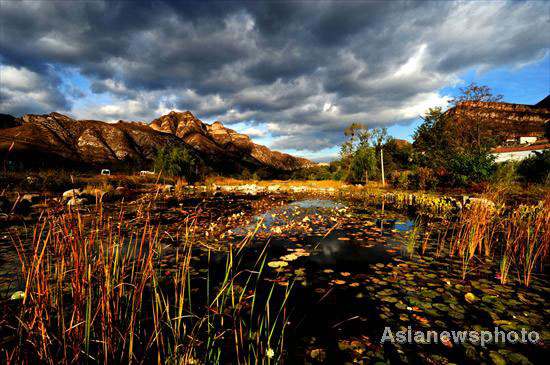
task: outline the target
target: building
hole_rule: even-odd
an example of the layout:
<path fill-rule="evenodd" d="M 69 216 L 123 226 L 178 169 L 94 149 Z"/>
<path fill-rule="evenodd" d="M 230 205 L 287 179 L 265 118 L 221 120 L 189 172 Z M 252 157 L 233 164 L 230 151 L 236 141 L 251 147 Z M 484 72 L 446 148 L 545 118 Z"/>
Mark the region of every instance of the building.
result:
<path fill-rule="evenodd" d="M 535 154 L 535 151 L 541 152 L 545 150 L 550 150 L 550 143 L 545 143 L 543 144 L 536 144 L 524 146 L 504 146 L 495 148 L 492 152 L 492 155 L 495 156 L 495 162 L 519 161 L 532 156 Z"/>

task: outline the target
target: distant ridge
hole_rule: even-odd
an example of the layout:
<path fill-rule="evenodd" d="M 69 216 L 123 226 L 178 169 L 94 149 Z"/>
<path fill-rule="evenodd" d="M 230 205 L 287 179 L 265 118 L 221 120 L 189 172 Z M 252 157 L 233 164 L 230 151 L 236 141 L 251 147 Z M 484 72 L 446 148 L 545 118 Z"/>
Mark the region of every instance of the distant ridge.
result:
<path fill-rule="evenodd" d="M 501 140 L 512 139 L 524 136 L 542 137 L 544 134 L 544 124 L 550 120 L 550 108 L 547 103 L 550 103 L 550 95 L 535 105 L 518 104 L 499 102 L 491 102 L 469 101 L 460 102 L 457 106 L 448 110 L 447 114 L 460 118 L 470 116 L 474 114 L 479 117 L 485 119 L 491 126 L 491 133 L 496 136 Z"/>
<path fill-rule="evenodd" d="M 292 171 L 313 164 L 311 161 L 275 151 L 252 142 L 248 136 L 226 128 L 219 122 L 207 125 L 188 112 L 171 112 L 154 120 L 150 124 L 120 121 L 116 124 L 93 120 L 77 120 L 55 112 L 45 115 L 26 114 L 19 118 L 3 115 L 2 119 L 3 123 L 0 135 L 0 153 L 14 164 L 34 166 L 44 166 L 57 165 L 83 168 L 105 166 L 133 168 L 150 165 L 158 149 L 167 146 L 186 146 L 192 150 L 214 171 L 224 173 L 238 173 L 246 169 L 251 172 L 261 169 L 271 172 L 284 171 Z"/>

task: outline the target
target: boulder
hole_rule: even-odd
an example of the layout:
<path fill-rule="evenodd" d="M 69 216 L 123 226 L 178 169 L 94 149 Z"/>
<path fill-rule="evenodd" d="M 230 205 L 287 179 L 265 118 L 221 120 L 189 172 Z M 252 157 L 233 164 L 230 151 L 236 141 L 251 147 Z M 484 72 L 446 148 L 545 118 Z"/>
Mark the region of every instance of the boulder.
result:
<path fill-rule="evenodd" d="M 79 197 L 82 193 L 83 192 L 79 189 L 70 189 L 72 190 L 65 191 L 63 194 L 63 199 L 64 201 L 68 200 L 72 198 Z"/>
<path fill-rule="evenodd" d="M 84 198 L 76 198 L 72 197 L 67 203 L 67 206 L 77 206 L 84 205 L 89 203 L 88 199 Z"/>
<path fill-rule="evenodd" d="M 173 185 L 167 184 L 168 185 L 164 185 L 161 190 L 163 191 L 161 192 L 168 193 L 173 192 L 175 190 Z"/>
<path fill-rule="evenodd" d="M 105 192 L 101 197 L 101 201 L 105 203 L 109 203 L 117 201 L 122 199 L 125 195 L 126 190 L 117 188 L 117 189 Z"/>
<path fill-rule="evenodd" d="M 40 196 L 37 194 L 26 194 L 20 199 L 22 200 L 26 200 L 33 205 L 38 203 L 40 199 Z"/>

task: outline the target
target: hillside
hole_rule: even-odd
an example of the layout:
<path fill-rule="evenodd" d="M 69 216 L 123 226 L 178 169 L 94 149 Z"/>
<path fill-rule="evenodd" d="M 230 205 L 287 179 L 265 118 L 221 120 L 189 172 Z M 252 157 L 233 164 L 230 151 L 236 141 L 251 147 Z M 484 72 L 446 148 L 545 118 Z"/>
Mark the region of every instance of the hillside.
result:
<path fill-rule="evenodd" d="M 290 171 L 312 163 L 307 160 L 270 150 L 266 147 L 254 144 L 249 137 L 223 127 L 219 122 L 209 125 L 202 122 L 190 112 L 172 112 L 155 120 L 149 124 L 132 122 L 109 123 L 92 120 L 76 120 L 58 113 L 51 113 L 47 115 L 37 115 L 27 114 L 14 120 L 4 124 L 9 128 L 2 128 L 0 135 L 0 152 L 11 163 L 21 167 L 34 166 L 66 166 L 83 168 L 112 167 L 146 167 L 150 165 L 158 149 L 165 146 L 186 146 L 193 150 L 214 171 L 224 173 L 240 172 L 244 169 L 251 171 L 262 169 L 270 171 Z"/>
<path fill-rule="evenodd" d="M 469 101 L 459 103 L 456 107 L 452 108 L 447 111 L 448 114 L 459 118 L 478 118 L 486 122 L 491 129 L 491 133 L 502 140 L 513 139 L 523 136 L 527 136 L 540 137 L 544 135 L 544 124 L 550 120 L 550 110 L 547 105 L 549 98 L 547 98 L 535 105 L 514 104 L 510 103 Z"/>

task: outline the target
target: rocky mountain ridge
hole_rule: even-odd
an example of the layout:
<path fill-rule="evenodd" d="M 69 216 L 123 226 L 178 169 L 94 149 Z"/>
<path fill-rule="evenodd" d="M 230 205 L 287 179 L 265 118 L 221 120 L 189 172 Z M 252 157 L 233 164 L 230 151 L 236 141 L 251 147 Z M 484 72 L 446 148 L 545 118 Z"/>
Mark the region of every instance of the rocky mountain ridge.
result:
<path fill-rule="evenodd" d="M 43 115 L 26 114 L 20 118 L 16 118 L 0 130 L 0 152 L 13 163 L 24 163 L 50 165 L 52 162 L 59 165 L 116 166 L 146 166 L 150 164 L 159 148 L 167 146 L 185 146 L 190 148 L 214 170 L 220 172 L 237 172 L 247 169 L 251 171 L 262 169 L 273 171 L 290 171 L 313 164 L 308 160 L 281 153 L 253 143 L 249 137 L 226 128 L 219 121 L 210 125 L 204 123 L 188 112 L 173 112 L 156 119 L 149 124 L 132 122 L 107 123 L 93 120 L 77 120 L 58 113 Z"/>
<path fill-rule="evenodd" d="M 188 144 L 203 152 L 210 153 L 222 153 L 226 152 L 237 153 L 243 153 L 248 155 L 262 164 L 281 170 L 290 171 L 314 164 L 306 159 L 296 157 L 283 153 L 277 151 L 273 151 L 264 146 L 253 143 L 248 135 L 238 133 L 231 129 L 224 127 L 222 123 L 217 121 L 211 125 L 203 123 L 190 112 L 185 112 L 172 112 L 157 119 L 153 120 L 149 126 L 155 130 L 175 135 L 180 138 Z"/>
<path fill-rule="evenodd" d="M 547 107 L 549 97 L 548 97 L 535 105 L 516 104 L 500 102 L 491 102 L 469 101 L 460 102 L 457 106 L 448 110 L 447 113 L 452 116 L 481 119 L 490 125 L 491 133 L 503 140 L 528 136 L 537 137 L 542 137 L 544 134 L 544 124 L 550 120 L 550 108 Z"/>

